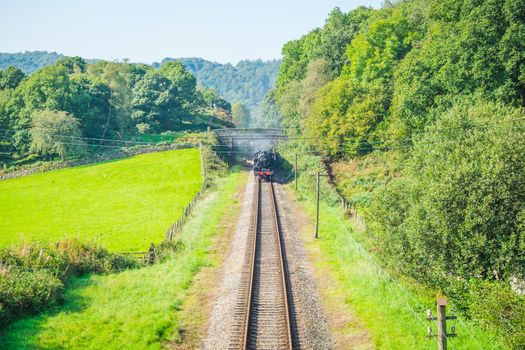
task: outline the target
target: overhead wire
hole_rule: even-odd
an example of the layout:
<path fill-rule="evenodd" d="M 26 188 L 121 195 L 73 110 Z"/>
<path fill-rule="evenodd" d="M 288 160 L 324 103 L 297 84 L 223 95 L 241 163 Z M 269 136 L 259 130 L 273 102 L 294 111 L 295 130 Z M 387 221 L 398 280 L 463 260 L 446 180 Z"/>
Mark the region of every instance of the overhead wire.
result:
<path fill-rule="evenodd" d="M 62 128 L 50 127 L 49 126 L 37 125 L 39 128 L 47 130 L 59 131 L 63 129 Z M 131 138 L 139 136 L 136 134 L 119 134 L 120 136 L 125 137 L 131 137 Z M 17 131 L 10 128 L 0 128 L 0 130 L 6 130 L 14 133 Z M 145 134 L 143 136 L 157 136 L 160 134 Z M 28 130 L 31 128 L 27 127 L 29 128 L 24 128 L 20 130 Z M 103 139 L 107 140 L 107 138 L 103 138 Z M 122 139 L 116 139 L 119 140 L 124 140 Z"/>
<path fill-rule="evenodd" d="M 417 136 L 426 133 L 439 133 L 456 129 L 462 129 L 466 127 L 453 127 L 451 128 L 444 128 L 432 130 L 427 130 L 422 133 L 409 138 L 401 139 L 390 139 L 379 141 L 367 141 L 361 143 L 370 145 L 377 144 L 381 144 L 381 147 L 375 147 L 371 146 L 352 148 L 353 151 L 385 151 L 398 149 L 402 149 L 406 147 L 410 147 L 412 143 L 416 142 L 422 145 L 421 141 L 417 141 Z M 109 148 L 121 148 L 127 146 L 107 145 L 96 145 L 90 144 L 86 141 L 92 141 L 111 142 L 138 145 L 151 145 L 167 141 L 143 141 L 119 139 L 98 138 L 77 136 L 62 134 L 55 134 L 55 136 L 77 140 L 84 140 L 89 146 L 93 147 L 97 146 Z M 284 141 L 307 140 L 318 140 L 318 138 L 308 137 L 297 137 L 277 135 L 245 134 L 243 135 L 235 135 L 225 136 L 226 138 L 247 140 L 266 140 L 270 135 L 272 139 Z M 350 145 L 353 146 L 357 143 L 350 141 L 337 141 L 336 144 L 340 146 Z M 499 122 L 500 123 L 507 123 L 525 120 L 525 116 Z M 470 129 L 478 128 L 488 126 L 492 123 L 496 123 L 498 121 L 492 121 L 482 125 L 473 125 Z M 7 133 L 16 133 L 11 129 L 0 128 L 0 131 Z M 202 140 L 208 138 L 202 134 L 201 136 L 192 136 L 193 139 Z M 61 144 L 80 145 L 85 145 L 79 143 L 62 141 Z M 318 152 L 321 154 L 326 154 L 321 149 L 317 148 L 313 153 Z M 57 128 L 41 127 L 45 130 L 58 130 Z M 222 145 L 220 144 L 213 147 L 229 147 L 229 145 Z M 391 146 L 387 146 L 391 143 L 396 143 L 401 145 Z M 137 135 L 128 135 L 132 137 Z M 407 145 L 402 145 L 403 143 L 407 143 Z"/>
<path fill-rule="evenodd" d="M 75 136 L 63 134 L 53 134 L 53 136 L 75 139 L 89 140 L 94 141 L 115 142 L 131 143 L 136 144 L 156 144 L 164 141 L 157 141 L 159 142 L 151 141 L 142 141 L 130 140 L 118 139 L 96 138 L 91 137 Z M 6 129 L 0 129 L 0 132 L 10 132 L 14 133 L 14 131 Z M 44 130 L 52 130 L 54 129 L 49 129 L 45 128 Z"/>

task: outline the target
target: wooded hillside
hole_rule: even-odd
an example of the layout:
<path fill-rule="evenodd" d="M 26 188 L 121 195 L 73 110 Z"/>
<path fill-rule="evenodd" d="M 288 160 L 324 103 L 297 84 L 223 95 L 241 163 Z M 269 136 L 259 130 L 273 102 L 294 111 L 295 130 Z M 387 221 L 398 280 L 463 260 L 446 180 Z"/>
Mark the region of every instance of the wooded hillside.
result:
<path fill-rule="evenodd" d="M 344 169 L 342 174 L 335 174 L 339 189 L 364 214 L 371 229 L 371 247 L 392 271 L 411 278 L 450 297 L 466 316 L 474 318 L 488 328 L 497 330 L 511 347 L 521 350 L 525 345 L 525 299 L 517 286 L 525 280 L 525 146 L 525 49 L 525 3 L 517 0 L 494 1 L 488 0 L 411 0 L 385 4 L 384 8 L 377 10 L 362 7 L 345 14 L 337 8 L 331 12 L 324 26 L 285 44 L 276 90 L 272 92 L 276 106 L 283 117 L 282 125 L 288 128 L 299 152 L 320 155 L 325 162 Z"/>
<path fill-rule="evenodd" d="M 279 60 L 268 61 L 256 60 L 243 60 L 235 65 L 229 64 L 222 64 L 205 60 L 200 58 L 184 58 L 178 59 L 166 58 L 162 62 L 167 62 L 175 60 L 183 63 L 192 74 L 194 74 L 199 85 L 209 88 L 215 89 L 219 95 L 232 103 L 243 103 L 254 112 L 260 104 L 265 96 L 274 87 L 281 61 Z"/>
<path fill-rule="evenodd" d="M 200 87 L 215 90 L 218 96 L 232 103 L 242 103 L 255 113 L 266 95 L 274 87 L 281 60 L 264 61 L 260 60 L 243 60 L 235 65 L 218 63 L 200 58 L 165 58 L 159 63 L 152 63 L 153 68 L 158 68 L 164 63 L 172 61 L 182 62 L 185 66 L 195 77 Z M 22 53 L 0 53 L 0 70 L 13 66 L 19 68 L 26 74 L 30 74 L 48 65 L 52 65 L 65 56 L 54 52 L 38 51 L 31 52 L 27 51 Z M 83 59 L 88 63 L 95 63 L 102 60 L 92 59 Z"/>

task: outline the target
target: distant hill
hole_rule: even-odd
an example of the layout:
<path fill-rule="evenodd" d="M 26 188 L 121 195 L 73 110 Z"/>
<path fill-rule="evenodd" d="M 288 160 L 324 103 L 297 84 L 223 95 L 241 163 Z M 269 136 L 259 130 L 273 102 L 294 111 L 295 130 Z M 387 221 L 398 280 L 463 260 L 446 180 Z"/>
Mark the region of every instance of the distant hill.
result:
<path fill-rule="evenodd" d="M 27 74 L 33 73 L 35 71 L 45 66 L 53 64 L 59 59 L 65 56 L 56 52 L 36 51 L 31 52 L 27 51 L 26 52 L 14 53 L 0 53 L 0 70 L 5 69 L 10 66 L 14 66 L 19 68 Z"/>
<path fill-rule="evenodd" d="M 26 52 L 12 53 L 0 53 L 0 71 L 10 66 L 14 66 L 19 68 L 27 74 L 30 74 L 46 66 L 54 64 L 59 59 L 67 56 L 55 52 L 39 51 L 24 51 Z M 83 59 L 88 63 L 93 63 L 99 61 L 99 59 Z"/>
<path fill-rule="evenodd" d="M 163 63 L 176 60 L 182 62 L 195 76 L 199 85 L 216 90 L 219 95 L 232 103 L 243 102 L 254 111 L 258 108 L 267 92 L 273 88 L 277 77 L 281 60 L 266 61 L 258 60 L 244 60 L 235 65 L 218 63 L 199 58 L 165 58 L 159 63 L 153 63 L 153 66 L 158 67 Z M 27 75 L 45 66 L 53 64 L 64 55 L 55 52 L 37 51 L 31 52 L 27 51 L 18 53 L 0 53 L 0 71 L 10 66 L 15 66 L 22 69 Z M 87 63 L 98 61 L 86 59 Z"/>
<path fill-rule="evenodd" d="M 215 89 L 220 96 L 233 103 L 239 102 L 243 102 L 252 109 L 256 109 L 259 106 L 267 92 L 273 88 L 278 74 L 281 61 L 279 60 L 264 61 L 260 60 L 246 60 L 240 61 L 237 65 L 227 64 L 222 64 L 205 60 L 201 58 L 165 58 L 160 64 L 175 60 L 184 63 L 187 68 L 192 72 L 201 86 Z"/>

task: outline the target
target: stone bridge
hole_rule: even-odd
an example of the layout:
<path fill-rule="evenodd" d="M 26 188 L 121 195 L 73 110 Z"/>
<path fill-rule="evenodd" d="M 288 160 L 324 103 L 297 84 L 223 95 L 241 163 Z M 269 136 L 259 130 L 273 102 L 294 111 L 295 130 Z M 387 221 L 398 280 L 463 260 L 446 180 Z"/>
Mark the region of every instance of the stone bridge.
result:
<path fill-rule="evenodd" d="M 230 152 L 233 154 L 244 155 L 248 155 L 250 156 L 257 151 L 262 150 L 266 150 L 270 151 L 274 147 L 281 141 L 286 140 L 286 136 L 283 129 L 246 128 L 236 128 L 232 129 L 217 129 L 213 130 L 217 137 L 220 145 L 220 150 L 226 152 Z"/>

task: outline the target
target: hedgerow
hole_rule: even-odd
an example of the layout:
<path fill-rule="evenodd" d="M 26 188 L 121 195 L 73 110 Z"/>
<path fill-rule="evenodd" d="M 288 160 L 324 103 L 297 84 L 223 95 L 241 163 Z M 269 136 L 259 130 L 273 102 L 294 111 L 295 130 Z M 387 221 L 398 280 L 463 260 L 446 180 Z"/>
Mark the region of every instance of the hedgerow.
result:
<path fill-rule="evenodd" d="M 522 112 L 518 109 L 491 102 L 482 102 L 465 97 L 449 110 L 441 115 L 438 120 L 415 145 L 404 174 L 377 191 L 374 195 L 369 223 L 376 236 L 375 243 L 385 263 L 400 273 L 409 275 L 421 282 L 446 294 L 468 315 L 477 319 L 486 327 L 498 330 L 513 349 L 525 348 L 525 339 L 522 331 L 525 327 L 525 297 L 517 295 L 511 288 L 510 280 L 525 280 L 525 224 L 525 193 L 522 188 L 525 181 L 525 131 Z"/>

